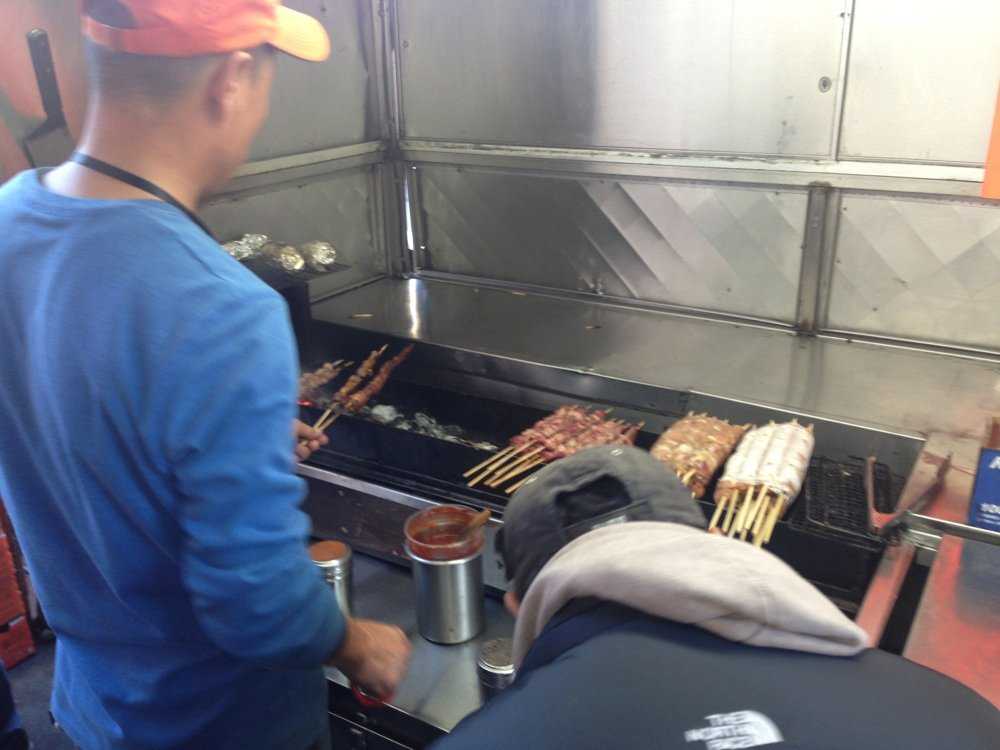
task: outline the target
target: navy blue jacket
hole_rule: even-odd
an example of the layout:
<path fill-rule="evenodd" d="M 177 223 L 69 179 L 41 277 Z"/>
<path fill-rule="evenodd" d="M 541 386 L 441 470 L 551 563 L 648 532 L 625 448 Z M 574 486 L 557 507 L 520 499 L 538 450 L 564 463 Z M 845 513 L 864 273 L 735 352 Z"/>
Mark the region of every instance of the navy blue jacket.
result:
<path fill-rule="evenodd" d="M 434 746 L 436 750 L 487 750 L 656 748 L 660 750 L 721 750 L 767 746 L 816 750 L 857 750 L 897 748 L 912 750 L 985 750 L 1000 747 L 1000 711 L 972 691 L 945 676 L 885 652 L 870 649 L 851 659 L 740 645 L 694 627 L 666 621 L 609 603 L 573 602 L 556 617 L 532 647 L 514 685 L 458 725 L 452 733 Z"/>

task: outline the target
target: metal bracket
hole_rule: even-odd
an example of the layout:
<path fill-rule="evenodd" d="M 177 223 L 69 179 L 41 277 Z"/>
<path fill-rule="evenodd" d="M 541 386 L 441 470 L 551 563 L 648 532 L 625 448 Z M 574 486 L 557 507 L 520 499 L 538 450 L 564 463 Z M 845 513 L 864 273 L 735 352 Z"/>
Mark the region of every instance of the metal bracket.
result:
<path fill-rule="evenodd" d="M 801 266 L 796 317 L 796 327 L 799 332 L 805 334 L 815 334 L 818 327 L 818 314 L 824 252 L 827 246 L 824 241 L 827 210 L 831 189 L 829 185 L 815 184 L 809 189 L 802 249 Z"/>

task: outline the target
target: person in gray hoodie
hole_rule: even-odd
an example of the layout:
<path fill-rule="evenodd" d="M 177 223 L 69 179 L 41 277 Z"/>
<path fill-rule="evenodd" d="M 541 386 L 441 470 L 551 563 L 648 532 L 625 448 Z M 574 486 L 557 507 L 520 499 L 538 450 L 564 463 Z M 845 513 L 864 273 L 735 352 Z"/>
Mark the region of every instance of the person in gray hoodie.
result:
<path fill-rule="evenodd" d="M 770 746 L 819 750 L 862 750 L 882 748 L 986 750 L 1000 746 L 1000 712 L 977 694 L 949 678 L 888 653 L 869 648 L 867 635 L 814 587 L 773 554 L 736 540 L 706 533 L 704 516 L 677 478 L 646 453 L 631 447 L 609 446 L 587 450 L 544 468 L 511 499 L 498 543 L 511 585 L 504 602 L 516 617 L 513 651 L 517 675 L 515 683 L 434 746 L 436 750 L 562 748 L 577 750 L 652 748 L 668 750 L 724 750 Z"/>

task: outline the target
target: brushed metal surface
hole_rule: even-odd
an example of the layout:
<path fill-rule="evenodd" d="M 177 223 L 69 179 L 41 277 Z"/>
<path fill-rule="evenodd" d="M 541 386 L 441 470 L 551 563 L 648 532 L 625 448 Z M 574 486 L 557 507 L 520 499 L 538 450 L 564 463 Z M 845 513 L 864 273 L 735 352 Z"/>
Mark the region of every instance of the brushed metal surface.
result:
<path fill-rule="evenodd" d="M 460 721 L 482 705 L 477 663 L 480 648 L 485 641 L 501 637 L 511 637 L 515 623 L 498 599 L 485 597 L 485 629 L 480 636 L 466 643 L 448 646 L 434 644 L 421 637 L 418 633 L 410 572 L 404 568 L 363 555 L 357 555 L 355 574 L 356 587 L 355 608 L 358 616 L 398 625 L 410 638 L 413 649 L 407 674 L 389 703 L 390 707 L 448 732 Z M 327 678 L 347 687 L 350 681 L 340 672 L 332 668 L 326 668 Z"/>
<path fill-rule="evenodd" d="M 468 0 L 444 3 L 433 0 L 408 0 L 399 4 L 404 134 L 408 137 L 463 141 L 812 156 L 831 154 L 836 93 L 819 89 L 820 77 L 839 78 L 846 0 L 632 0 L 626 3 L 595 0 Z"/>
<path fill-rule="evenodd" d="M 945 535 L 939 545 L 903 654 L 907 658 L 951 677 L 969 686 L 1000 709 L 1000 639 L 996 636 L 1000 628 L 1000 546 Z"/>
<path fill-rule="evenodd" d="M 822 417 L 891 430 L 925 434 L 936 430 L 979 436 L 988 413 L 1000 410 L 1000 370 L 996 364 L 885 346 L 809 337 L 757 327 L 564 299 L 411 278 L 385 279 L 314 305 L 314 317 L 359 329 L 471 352 L 479 352 L 586 374 L 595 373 L 626 381 L 780 407 Z M 351 319 L 357 311 L 371 314 L 369 318 Z"/>
<path fill-rule="evenodd" d="M 237 238 L 248 232 L 262 233 L 292 244 L 315 240 L 330 241 L 336 248 L 338 261 L 350 265 L 350 270 L 323 277 L 310 282 L 310 292 L 314 298 L 385 272 L 385 254 L 377 250 L 372 219 L 373 181 L 372 166 L 336 174 L 304 185 L 292 184 L 232 200 L 225 200 L 211 205 L 202 212 L 205 220 L 222 242 Z"/>
<path fill-rule="evenodd" d="M 863 194 L 848 194 L 843 197 L 829 305 L 828 327 L 915 339 L 971 345 L 1000 352 L 1000 206 Z"/>
<path fill-rule="evenodd" d="M 619 178 L 646 178 L 805 187 L 820 183 L 834 188 L 979 197 L 984 175 L 983 167 L 906 163 L 884 163 L 865 161 L 806 160 L 789 158 L 707 156 L 626 151 L 611 149 L 562 148 L 461 143 L 408 139 L 400 143 L 401 157 L 414 164 L 435 164 L 516 170 L 525 173 L 552 173 Z"/>
<path fill-rule="evenodd" d="M 799 190 L 682 183 L 542 178 L 440 167 L 424 167 L 418 170 L 426 238 L 420 257 L 423 269 L 652 301 L 787 322 L 795 317 L 807 194 Z"/>
<path fill-rule="evenodd" d="M 371 5 L 368 0 L 287 0 L 286 6 L 309 13 L 322 22 L 331 38 L 332 55 L 323 63 L 309 63 L 284 55 L 276 55 L 277 68 L 271 97 L 270 116 L 255 142 L 250 155 L 251 160 L 266 159 L 379 139 L 380 135 L 379 112 L 379 83 L 376 78 L 375 35 Z"/>
<path fill-rule="evenodd" d="M 1000 3 L 974 0 L 950 3 L 904 0 L 856 0 L 840 157 L 983 165 L 1000 74 Z"/>

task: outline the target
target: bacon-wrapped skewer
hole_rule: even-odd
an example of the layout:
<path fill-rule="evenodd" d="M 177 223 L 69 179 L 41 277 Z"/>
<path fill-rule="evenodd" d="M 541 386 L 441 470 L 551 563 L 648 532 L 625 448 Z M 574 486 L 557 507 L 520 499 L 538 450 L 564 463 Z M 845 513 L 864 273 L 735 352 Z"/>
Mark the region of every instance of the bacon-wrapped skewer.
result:
<path fill-rule="evenodd" d="M 715 491 L 716 510 L 710 523 L 710 530 L 718 526 L 723 533 L 745 539 L 751 534 L 755 545 L 760 546 L 769 541 L 775 525 L 801 490 L 814 446 L 813 426 L 803 426 L 794 420 L 788 423 L 771 424 L 750 431 L 729 460 Z"/>
<path fill-rule="evenodd" d="M 696 498 L 700 498 L 713 477 L 723 465 L 749 428 L 749 425 L 733 425 L 725 421 L 703 414 L 690 414 L 679 420 L 661 435 L 650 451 L 652 455 L 673 470 L 685 485 L 689 487 Z"/>

